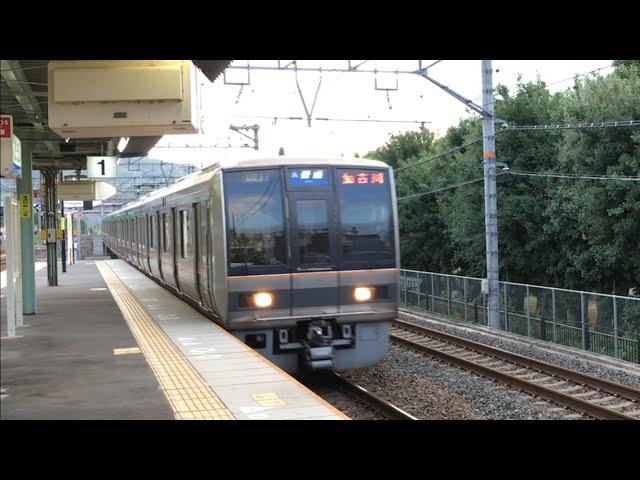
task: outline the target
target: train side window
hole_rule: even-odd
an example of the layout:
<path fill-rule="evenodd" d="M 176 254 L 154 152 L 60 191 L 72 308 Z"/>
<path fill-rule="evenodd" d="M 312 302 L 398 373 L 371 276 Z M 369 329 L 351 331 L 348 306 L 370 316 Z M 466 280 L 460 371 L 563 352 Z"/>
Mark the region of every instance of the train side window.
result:
<path fill-rule="evenodd" d="M 140 236 L 140 240 L 141 246 L 143 250 L 146 249 L 147 243 L 146 237 L 147 231 L 147 222 L 146 215 L 140 217 L 139 228 Z"/>
<path fill-rule="evenodd" d="M 154 249 L 154 218 L 153 213 L 149 218 L 149 247 L 150 249 Z"/>
<path fill-rule="evenodd" d="M 189 216 L 187 210 L 181 210 L 180 213 L 181 237 L 181 258 L 188 258 L 189 248 Z"/>
<path fill-rule="evenodd" d="M 170 224 L 169 217 L 168 213 L 162 213 L 163 223 L 163 229 L 162 233 L 163 241 L 163 252 L 168 253 L 170 250 L 170 238 L 171 240 L 170 231 Z"/>

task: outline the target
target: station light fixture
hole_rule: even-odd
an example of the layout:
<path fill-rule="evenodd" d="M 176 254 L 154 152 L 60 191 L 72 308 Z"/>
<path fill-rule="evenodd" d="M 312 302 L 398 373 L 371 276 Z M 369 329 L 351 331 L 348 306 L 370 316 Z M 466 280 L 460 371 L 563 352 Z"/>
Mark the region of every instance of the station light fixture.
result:
<path fill-rule="evenodd" d="M 118 144 L 117 148 L 120 153 L 122 153 L 125 149 L 128 144 L 129 140 L 129 138 L 127 137 L 121 137 Z"/>

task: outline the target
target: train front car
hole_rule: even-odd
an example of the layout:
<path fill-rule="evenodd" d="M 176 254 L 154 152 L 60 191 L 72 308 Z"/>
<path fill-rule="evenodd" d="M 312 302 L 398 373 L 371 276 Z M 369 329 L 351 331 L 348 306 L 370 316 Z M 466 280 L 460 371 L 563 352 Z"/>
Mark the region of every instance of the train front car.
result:
<path fill-rule="evenodd" d="M 387 353 L 390 323 L 397 315 L 397 288 L 399 277 L 399 247 L 393 171 L 383 162 L 357 159 L 350 161 L 286 160 L 282 158 L 267 164 L 255 161 L 223 169 L 225 200 L 226 242 L 228 285 L 227 326 L 241 339 L 287 371 L 293 372 L 304 366 L 313 370 L 358 368 L 375 364 Z"/>

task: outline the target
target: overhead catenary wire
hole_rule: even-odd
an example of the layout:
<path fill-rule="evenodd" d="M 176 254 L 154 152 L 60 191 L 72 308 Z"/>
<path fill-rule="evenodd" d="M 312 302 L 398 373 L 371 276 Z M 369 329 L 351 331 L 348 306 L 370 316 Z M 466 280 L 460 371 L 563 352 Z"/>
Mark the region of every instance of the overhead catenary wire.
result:
<path fill-rule="evenodd" d="M 594 175 L 576 174 L 560 172 L 540 172 L 518 171 L 510 171 L 503 173 L 507 173 L 511 175 L 524 176 L 551 177 L 558 178 L 577 179 L 600 180 L 632 181 L 640 181 L 640 176 L 603 175 Z"/>
<path fill-rule="evenodd" d="M 408 123 L 423 124 L 432 123 L 431 121 L 417 120 L 400 120 L 368 119 L 353 119 L 339 118 L 315 117 L 310 120 L 319 121 L 355 122 L 389 123 Z M 305 120 L 305 117 L 291 116 L 272 116 L 250 115 L 233 115 L 234 118 L 252 118 L 271 119 L 275 121 L 280 120 Z"/>
<path fill-rule="evenodd" d="M 398 198 L 397 201 L 413 198 L 425 196 L 452 189 L 465 185 L 477 182 L 484 180 L 484 176 L 467 181 L 452 185 L 421 193 L 414 194 Z M 505 172 L 496 173 L 496 177 L 505 173 Z"/>
<path fill-rule="evenodd" d="M 608 128 L 619 128 L 640 127 L 640 120 L 621 120 L 619 121 L 597 122 L 589 122 L 574 124 L 552 124 L 512 126 L 505 126 L 495 132 L 497 134 L 508 131 L 554 130 L 575 129 Z M 417 166 L 436 159 L 456 152 L 482 141 L 482 137 L 477 138 L 457 147 L 452 148 L 426 159 L 401 167 L 397 167 L 394 171 L 398 173 L 412 167 Z"/>
<path fill-rule="evenodd" d="M 420 161 L 402 167 L 398 167 L 393 170 L 397 173 L 405 170 L 425 163 L 448 155 L 456 152 L 475 144 L 482 142 L 484 138 L 480 137 L 457 147 L 454 147 L 447 150 L 436 155 Z"/>
<path fill-rule="evenodd" d="M 529 90 L 522 93 L 529 95 L 533 92 L 545 89 L 550 86 L 565 82 L 573 79 L 577 79 L 579 77 L 587 75 L 606 69 L 610 68 L 614 68 L 613 64 L 595 69 L 588 72 L 577 74 L 571 77 L 552 82 L 539 87 L 534 88 Z M 491 103 L 495 103 L 499 99 L 494 99 Z M 489 105 L 489 103 L 485 104 L 487 105 L 483 105 L 483 107 Z"/>
<path fill-rule="evenodd" d="M 579 123 L 575 124 L 570 123 L 564 124 L 553 124 L 531 125 L 524 125 L 504 126 L 498 131 L 531 130 L 550 130 L 573 129 L 585 129 L 608 128 L 617 128 L 640 127 L 640 120 L 624 120 L 622 121 L 594 122 Z"/>
<path fill-rule="evenodd" d="M 596 180 L 627 181 L 640 181 L 640 176 L 597 175 L 593 175 L 575 174 L 559 172 L 538 172 L 516 171 L 509 170 L 497 173 L 495 177 L 502 175 L 532 176 L 574 179 Z M 397 201 L 430 195 L 455 188 L 465 185 L 478 182 L 484 180 L 484 176 L 467 181 L 420 193 L 413 194 L 398 198 Z"/>

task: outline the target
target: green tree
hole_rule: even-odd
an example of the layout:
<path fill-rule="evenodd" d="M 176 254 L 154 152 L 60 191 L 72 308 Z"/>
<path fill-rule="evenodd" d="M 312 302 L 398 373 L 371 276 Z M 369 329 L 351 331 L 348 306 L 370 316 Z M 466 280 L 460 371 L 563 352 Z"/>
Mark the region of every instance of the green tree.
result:
<path fill-rule="evenodd" d="M 579 180 L 533 176 L 500 175 L 498 179 L 499 241 L 501 278 L 513 281 L 626 294 L 629 288 L 640 284 L 640 250 L 637 246 L 640 235 L 640 185 L 636 182 Z M 438 153 L 481 137 L 481 122 L 477 117 L 463 120 L 439 139 L 426 130 L 395 135 L 383 146 L 366 156 L 384 161 L 396 169 L 420 162 L 417 166 L 396 171 L 401 241 L 402 262 L 404 267 L 475 276 L 485 276 L 485 239 L 483 182 L 476 182 L 426 195 L 420 194 L 482 177 L 482 145 L 478 143 L 456 153 L 430 161 L 424 161 Z M 614 72 L 604 77 L 594 76 L 578 81 L 564 92 L 550 94 L 542 81 L 519 83 L 513 93 L 503 86 L 497 86 L 496 116 L 513 125 L 572 123 L 639 119 L 640 115 L 640 61 L 623 61 L 614 63 Z M 508 131 L 497 134 L 498 160 L 507 163 L 512 171 L 610 175 L 638 175 L 640 171 L 640 132 L 636 129 L 617 128 L 546 131 Z"/>

